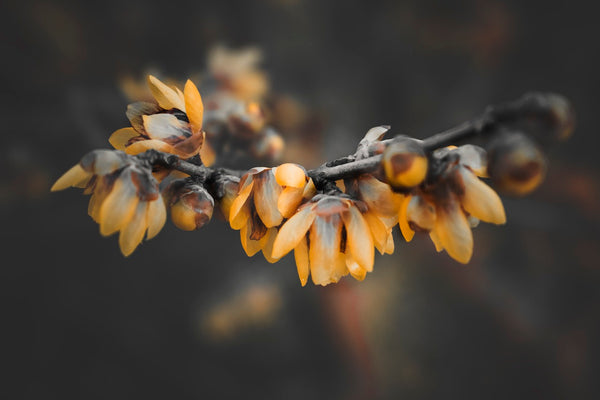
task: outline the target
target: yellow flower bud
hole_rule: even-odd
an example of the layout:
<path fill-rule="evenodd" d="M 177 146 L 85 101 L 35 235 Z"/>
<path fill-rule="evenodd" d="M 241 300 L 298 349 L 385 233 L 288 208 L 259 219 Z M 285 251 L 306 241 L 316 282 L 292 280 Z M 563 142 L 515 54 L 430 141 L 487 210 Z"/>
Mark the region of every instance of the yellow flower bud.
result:
<path fill-rule="evenodd" d="M 171 219 L 178 228 L 187 231 L 197 230 L 210 221 L 213 213 L 214 205 L 214 200 L 210 194 L 200 185 L 184 181 L 177 181 L 172 184 L 171 191 Z"/>
<path fill-rule="evenodd" d="M 427 174 L 428 166 L 428 161 L 421 146 L 414 140 L 407 139 L 389 144 L 383 153 L 382 162 L 387 182 L 391 186 L 396 189 L 406 189 L 414 187 L 422 183 Z"/>

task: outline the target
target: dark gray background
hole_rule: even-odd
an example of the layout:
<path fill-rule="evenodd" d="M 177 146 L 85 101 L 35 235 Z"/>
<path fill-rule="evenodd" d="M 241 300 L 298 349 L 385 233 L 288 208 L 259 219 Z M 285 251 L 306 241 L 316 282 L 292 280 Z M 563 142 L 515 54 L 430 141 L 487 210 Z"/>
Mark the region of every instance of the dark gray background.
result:
<path fill-rule="evenodd" d="M 23 1 L 3 3 L 0 21 L 2 131 L 0 209 L 3 260 L 0 275 L 3 311 L 1 360 L 7 364 L 2 387 L 14 394 L 5 398 L 43 399 L 352 398 L 594 398 L 598 396 L 600 309 L 598 122 L 600 52 L 597 11 L 586 1 L 536 1 L 396 2 L 267 0 L 235 2 L 65 2 Z M 109 133 L 125 125 L 126 100 L 118 86 L 121 75 L 141 76 L 151 67 L 179 80 L 204 69 L 208 49 L 219 42 L 232 46 L 258 45 L 263 51 L 274 91 L 289 94 L 321 116 L 324 126 L 318 147 L 321 161 L 349 153 L 370 126 L 390 123 L 395 132 L 422 137 L 451 126 L 479 113 L 488 104 L 512 99 L 531 89 L 560 92 L 573 102 L 579 123 L 573 139 L 551 152 L 548 179 L 536 193 L 524 199 L 504 199 L 509 223 L 505 227 L 481 226 L 475 230 L 475 255 L 467 268 L 436 252 L 425 236 L 408 245 L 398 238 L 395 255 L 376 258 L 375 272 L 359 285 L 348 278 L 338 286 L 300 288 L 291 256 L 272 266 L 259 256 L 249 259 L 243 254 L 238 235 L 217 218 L 201 231 L 186 234 L 168 224 L 162 233 L 126 259 L 120 255 L 116 238 L 103 239 L 86 213 L 87 201 L 77 190 L 49 194 L 50 184 L 89 150 L 106 146 Z"/>

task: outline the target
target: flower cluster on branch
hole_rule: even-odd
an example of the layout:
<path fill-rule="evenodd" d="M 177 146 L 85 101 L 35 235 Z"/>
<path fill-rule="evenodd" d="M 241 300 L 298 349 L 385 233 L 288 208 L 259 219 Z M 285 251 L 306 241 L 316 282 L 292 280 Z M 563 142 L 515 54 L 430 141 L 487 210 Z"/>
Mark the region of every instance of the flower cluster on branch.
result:
<path fill-rule="evenodd" d="M 473 229 L 481 221 L 494 224 L 505 224 L 506 216 L 500 197 L 483 179 L 509 194 L 524 195 L 535 189 L 545 177 L 546 161 L 541 149 L 553 140 L 567 138 L 573 129 L 573 114 L 568 102 L 556 94 L 530 94 L 516 101 L 487 109 L 483 116 L 450 130 L 423 140 L 401 136 L 384 139 L 390 128 L 383 126 L 372 128 L 360 142 L 355 153 L 326 163 L 312 171 L 291 163 L 240 171 L 211 166 L 219 155 L 209 141 L 218 141 L 219 131 L 210 128 L 231 122 L 252 126 L 252 116 L 261 115 L 256 102 L 243 103 L 251 116 L 242 123 L 227 113 L 218 114 L 219 105 L 226 107 L 228 103 L 213 102 L 211 124 L 207 126 L 202 99 L 196 86 L 188 79 L 182 91 L 151 76 L 147 80 L 155 101 L 132 103 L 126 111 L 131 126 L 114 132 L 108 141 L 117 150 L 94 150 L 55 182 L 52 191 L 61 190 L 71 186 L 81 188 L 90 195 L 89 214 L 100 226 L 100 233 L 105 236 L 119 232 L 119 244 L 124 255 L 129 256 L 143 239 L 155 237 L 165 223 L 168 208 L 173 223 L 182 230 L 198 230 L 211 220 L 215 206 L 219 207 L 233 229 L 239 230 L 242 247 L 249 257 L 261 252 L 269 263 L 276 262 L 293 250 L 298 273 L 302 286 L 312 277 L 313 284 L 328 285 L 349 274 L 360 281 L 373 269 L 375 253 L 392 254 L 395 248 L 392 231 L 396 225 L 407 243 L 420 231 L 428 234 L 436 250 L 443 251 L 459 263 L 468 263 L 473 253 Z M 470 139 L 476 140 L 478 145 L 464 143 Z M 263 120 L 255 130 L 264 128 Z"/>

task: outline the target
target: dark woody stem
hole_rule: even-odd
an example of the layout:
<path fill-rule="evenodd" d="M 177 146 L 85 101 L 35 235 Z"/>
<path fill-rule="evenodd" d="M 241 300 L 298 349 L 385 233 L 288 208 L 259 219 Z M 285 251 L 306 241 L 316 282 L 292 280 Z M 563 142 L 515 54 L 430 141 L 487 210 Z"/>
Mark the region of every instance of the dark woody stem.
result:
<path fill-rule="evenodd" d="M 530 126 L 533 122 L 549 131 L 547 137 L 554 136 L 559 137 L 573 127 L 573 112 L 568 102 L 561 96 L 549 93 L 529 93 L 517 100 L 493 106 L 489 106 L 482 115 L 455 127 L 429 137 L 421 141 L 424 151 L 430 153 L 437 149 L 452 145 L 459 145 L 475 138 L 487 139 L 500 130 L 524 123 Z M 308 175 L 314 180 L 317 187 L 323 187 L 325 182 L 355 177 L 365 173 L 375 173 L 380 167 L 383 155 L 379 154 L 361 159 L 351 155 L 334 160 L 308 171 Z M 201 181 L 212 180 L 219 176 L 227 175 L 240 178 L 246 171 L 240 171 L 221 168 L 211 168 L 188 161 L 182 160 L 177 156 L 151 150 L 137 157 L 148 160 L 152 165 L 165 167 L 183 172 Z M 385 146 L 395 139 L 390 139 L 379 142 Z"/>

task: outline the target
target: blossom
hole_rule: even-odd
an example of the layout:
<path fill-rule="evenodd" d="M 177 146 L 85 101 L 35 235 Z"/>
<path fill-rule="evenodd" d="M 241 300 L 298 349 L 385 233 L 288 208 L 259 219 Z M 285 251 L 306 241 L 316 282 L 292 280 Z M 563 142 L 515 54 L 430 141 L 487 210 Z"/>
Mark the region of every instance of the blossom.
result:
<path fill-rule="evenodd" d="M 147 241 L 158 234 L 164 225 L 166 218 L 166 212 L 163 200 L 158 188 L 158 183 L 152 175 L 149 168 L 140 164 L 136 159 L 120 151 L 102 150 L 97 150 L 89 153 L 78 163 L 57 180 L 50 190 L 55 191 L 62 190 L 71 186 L 85 189 L 84 194 L 91 194 L 88 210 L 89 215 L 100 225 L 100 233 L 106 237 L 120 231 L 119 240 L 120 249 L 125 256 L 130 255 L 147 233 Z"/>
<path fill-rule="evenodd" d="M 316 196 L 307 203 L 301 206 L 295 214 L 281 226 L 273 244 L 272 258 L 279 259 L 293 249 L 299 277 L 303 287 L 306 283 L 310 272 L 314 284 L 321 285 L 338 282 L 340 278 L 350 273 L 356 279 L 363 280 L 368 272 L 372 271 L 374 260 L 374 243 L 367 221 L 362 215 L 366 208 L 364 204 L 345 195 L 328 195 L 322 194 Z"/>
<path fill-rule="evenodd" d="M 210 221 L 213 213 L 214 205 L 214 199 L 203 186 L 188 178 L 173 181 L 164 191 L 168 197 L 168 204 L 170 205 L 171 219 L 178 228 L 187 231 L 195 230 L 200 228 Z"/>
<path fill-rule="evenodd" d="M 240 179 L 238 194 L 231 204 L 229 215 L 230 224 L 233 229 L 240 230 L 241 243 L 248 256 L 252 256 L 262 249 L 267 261 L 274 262 L 279 258 L 271 258 L 270 249 L 277 233 L 277 227 L 282 223 L 283 219 L 292 215 L 303 200 L 304 196 L 311 197 L 314 192 L 314 186 L 303 168 L 295 164 L 284 164 L 275 168 L 268 168 L 260 167 L 251 169 Z"/>
<path fill-rule="evenodd" d="M 469 145 L 451 149 L 447 149 L 434 153 L 434 157 L 448 164 L 436 180 L 423 186 L 418 190 L 406 197 L 402 204 L 399 215 L 400 230 L 407 241 L 411 241 L 416 230 L 427 230 L 438 251 L 445 250 L 455 260 L 462 263 L 468 263 L 472 255 L 473 241 L 471 225 L 476 225 L 477 220 L 497 224 L 504 224 L 506 220 L 505 212 L 501 201 L 497 193 L 477 177 L 485 175 L 485 151 L 474 146 Z"/>
<path fill-rule="evenodd" d="M 148 75 L 148 84 L 156 102 L 137 102 L 129 105 L 126 114 L 132 126 L 120 129 L 112 134 L 109 141 L 116 149 L 124 151 L 128 154 L 134 155 L 152 149 L 177 155 L 185 159 L 192 157 L 200 152 L 203 145 L 205 134 L 202 130 L 204 109 L 201 97 L 194 83 L 188 80 L 182 93 L 178 88 L 172 89 L 153 76 Z"/>

